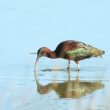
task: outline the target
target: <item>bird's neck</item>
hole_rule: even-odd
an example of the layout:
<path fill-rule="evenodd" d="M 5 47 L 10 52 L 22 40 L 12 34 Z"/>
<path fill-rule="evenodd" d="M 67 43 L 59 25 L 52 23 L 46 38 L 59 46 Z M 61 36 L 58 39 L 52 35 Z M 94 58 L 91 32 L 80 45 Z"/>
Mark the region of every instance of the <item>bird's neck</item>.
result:
<path fill-rule="evenodd" d="M 47 53 L 47 57 L 55 59 L 56 57 L 57 59 L 56 53 L 54 51 L 50 51 Z"/>

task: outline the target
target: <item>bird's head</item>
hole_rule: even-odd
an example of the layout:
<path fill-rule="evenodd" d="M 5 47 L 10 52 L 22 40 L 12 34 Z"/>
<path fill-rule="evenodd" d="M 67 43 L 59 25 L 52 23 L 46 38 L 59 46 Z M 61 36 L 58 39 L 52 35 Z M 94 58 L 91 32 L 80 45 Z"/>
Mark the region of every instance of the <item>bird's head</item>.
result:
<path fill-rule="evenodd" d="M 51 50 L 46 47 L 40 47 L 42 48 L 38 49 L 37 54 L 37 56 L 34 69 L 35 71 L 36 67 L 36 66 L 40 58 L 44 56 L 48 56 L 48 54 L 50 51 Z"/>
<path fill-rule="evenodd" d="M 40 47 L 42 48 L 38 49 L 37 54 L 38 59 L 39 58 L 43 56 L 47 56 L 47 55 L 50 50 L 46 47 Z"/>

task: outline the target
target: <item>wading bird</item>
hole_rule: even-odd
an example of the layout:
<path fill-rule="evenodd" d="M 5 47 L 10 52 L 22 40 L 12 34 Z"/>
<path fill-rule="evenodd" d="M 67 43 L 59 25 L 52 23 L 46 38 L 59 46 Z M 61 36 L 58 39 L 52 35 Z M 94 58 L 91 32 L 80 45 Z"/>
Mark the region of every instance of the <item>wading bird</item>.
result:
<path fill-rule="evenodd" d="M 70 68 L 70 62 L 71 60 L 76 62 L 78 71 L 80 70 L 79 65 L 79 61 L 85 59 L 92 57 L 96 57 L 101 56 L 105 53 L 103 50 L 98 49 L 94 47 L 79 41 L 69 40 L 65 41 L 64 41 L 59 44 L 56 48 L 55 51 L 51 51 L 49 48 L 45 47 L 40 48 L 37 52 L 37 56 L 36 61 L 34 67 L 34 71 L 36 71 L 36 66 L 38 62 L 39 58 L 43 57 L 41 56 L 46 56 L 46 57 L 54 59 L 56 58 L 60 58 L 68 60 L 68 65 L 67 70 L 71 69 Z"/>

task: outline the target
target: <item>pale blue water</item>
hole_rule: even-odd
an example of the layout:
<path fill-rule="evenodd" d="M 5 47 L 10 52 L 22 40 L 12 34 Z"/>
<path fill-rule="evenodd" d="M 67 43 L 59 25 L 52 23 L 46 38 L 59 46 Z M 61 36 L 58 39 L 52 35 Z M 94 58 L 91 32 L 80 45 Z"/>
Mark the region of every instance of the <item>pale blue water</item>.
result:
<path fill-rule="evenodd" d="M 39 0 L 0 0 L 0 110 L 31 110 L 29 109 L 38 110 L 90 110 L 109 110 L 110 108 L 109 101 L 110 103 L 110 74 L 110 64 L 109 60 L 110 50 L 109 44 L 110 38 L 109 39 L 110 33 L 110 0 L 67 0 Z M 98 58 L 94 58 L 87 60 L 82 61 L 80 65 L 81 69 L 80 73 L 77 73 L 76 68 L 76 64 L 74 63 L 71 64 L 72 70 L 69 74 L 65 69 L 67 66 L 67 61 L 59 59 L 53 60 L 46 58 L 40 59 L 38 66 L 37 76 L 35 77 L 33 66 L 37 55 L 30 55 L 29 53 L 33 52 L 37 52 L 38 49 L 43 46 L 46 46 L 53 50 L 54 50 L 59 43 L 64 40 L 68 40 L 69 39 L 78 40 L 89 44 L 101 49 L 105 50 L 106 53 L 103 57 L 103 59 Z M 93 92 L 88 92 L 91 88 L 96 90 Z M 49 70 L 54 69 L 54 71 L 41 71 L 46 69 Z M 77 80 L 77 74 L 79 74 L 79 80 Z M 91 85 L 92 87 L 90 88 L 86 85 Z M 78 91 L 83 91 L 81 95 Z M 63 71 L 55 71 L 60 69 Z M 60 93 L 64 93 L 61 99 L 62 94 Z M 73 91 L 76 91 L 74 94 Z M 95 87 L 96 85 L 97 89 Z M 77 87 L 77 89 L 74 88 Z"/>

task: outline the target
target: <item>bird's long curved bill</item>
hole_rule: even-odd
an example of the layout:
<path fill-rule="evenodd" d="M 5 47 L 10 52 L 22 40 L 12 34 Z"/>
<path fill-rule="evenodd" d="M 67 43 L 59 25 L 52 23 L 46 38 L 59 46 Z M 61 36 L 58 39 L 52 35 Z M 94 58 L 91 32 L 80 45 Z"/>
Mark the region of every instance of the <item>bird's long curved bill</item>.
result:
<path fill-rule="evenodd" d="M 35 63 L 34 67 L 34 71 L 36 71 L 36 67 L 39 60 L 39 57 L 37 57 Z"/>

